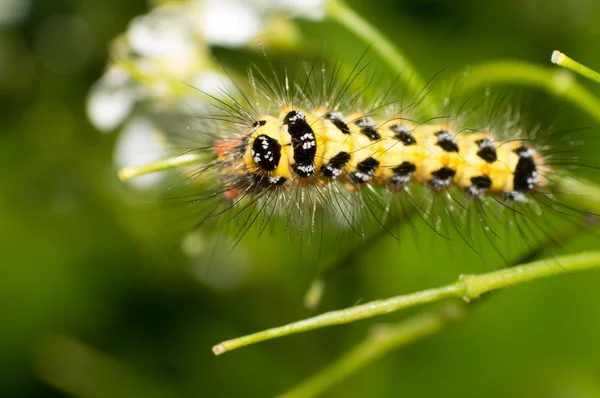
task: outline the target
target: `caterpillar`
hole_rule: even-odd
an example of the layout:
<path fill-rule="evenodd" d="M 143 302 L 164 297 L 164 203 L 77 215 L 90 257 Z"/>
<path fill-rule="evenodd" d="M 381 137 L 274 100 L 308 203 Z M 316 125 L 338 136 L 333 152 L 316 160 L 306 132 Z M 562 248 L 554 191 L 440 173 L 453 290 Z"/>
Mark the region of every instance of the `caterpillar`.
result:
<path fill-rule="evenodd" d="M 227 190 L 225 195 L 233 200 L 244 193 L 255 190 L 274 189 L 285 190 L 293 186 L 313 185 L 321 188 L 337 180 L 352 192 L 369 184 L 396 191 L 413 181 L 439 192 L 453 184 L 476 200 L 488 194 L 512 201 L 525 202 L 528 192 L 545 186 L 547 169 L 542 156 L 531 147 L 519 140 L 500 142 L 489 132 L 467 134 L 455 131 L 450 124 L 415 124 L 398 117 L 379 122 L 359 112 L 346 116 L 319 107 L 310 113 L 286 104 L 281 108 L 280 116 L 260 115 L 248 131 L 243 134 L 238 143 L 218 142 L 215 147 L 220 178 Z"/>
<path fill-rule="evenodd" d="M 561 220 L 579 222 L 584 211 L 561 203 L 549 188 L 562 163 L 576 163 L 570 153 L 556 151 L 561 144 L 574 142 L 571 132 L 553 136 L 541 127 L 527 127 L 509 113 L 475 127 L 472 114 L 501 113 L 504 103 L 493 102 L 491 111 L 482 106 L 467 112 L 463 104 L 454 112 L 446 100 L 436 117 L 421 113 L 422 96 L 406 101 L 390 100 L 396 96 L 394 84 L 385 94 L 372 94 L 373 76 L 367 76 L 361 59 L 344 76 L 339 65 L 332 68 L 321 67 L 321 74 L 314 72 L 316 63 L 305 65 L 303 74 L 285 71 L 281 79 L 271 66 L 272 76 L 268 76 L 257 67 L 251 68 L 248 81 L 251 90 L 245 92 L 236 83 L 237 91 L 222 90 L 220 95 L 204 93 L 217 111 L 199 117 L 200 128 L 186 131 L 186 139 L 193 144 L 185 150 L 212 157 L 187 170 L 184 182 L 192 182 L 192 195 L 183 197 L 199 210 L 194 227 L 215 219 L 214 226 L 235 225 L 234 241 L 239 241 L 254 225 L 262 233 L 282 218 L 291 235 L 308 231 L 310 239 L 318 229 L 323 233 L 350 231 L 362 239 L 373 232 L 372 227 L 383 229 L 399 239 L 390 224 L 400 224 L 416 213 L 439 235 L 447 237 L 455 233 L 477 252 L 478 241 L 489 241 L 503 259 L 505 250 L 496 246 L 502 237 L 496 226 L 509 227 L 531 244 L 547 237 L 556 220 L 543 214 L 547 208 Z"/>

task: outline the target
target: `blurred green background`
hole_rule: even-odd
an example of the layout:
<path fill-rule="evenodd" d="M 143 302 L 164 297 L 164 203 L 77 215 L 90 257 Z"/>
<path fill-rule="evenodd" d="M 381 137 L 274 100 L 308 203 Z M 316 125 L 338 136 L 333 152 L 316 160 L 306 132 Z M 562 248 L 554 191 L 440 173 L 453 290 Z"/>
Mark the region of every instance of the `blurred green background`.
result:
<path fill-rule="evenodd" d="M 272 397 L 308 377 L 362 339 L 371 323 L 403 319 L 406 313 L 306 333 L 268 342 L 216 357 L 209 350 L 216 342 L 314 315 L 302 305 L 302 298 L 319 266 L 314 245 L 299 255 L 298 242 L 285 236 L 260 240 L 250 235 L 232 252 L 226 249 L 193 258 L 183 255 L 177 243 L 161 234 L 165 213 L 152 206 L 139 206 L 149 195 L 131 190 L 118 181 L 111 157 L 119 133 L 100 134 L 89 122 L 85 113 L 88 90 L 104 71 L 110 40 L 126 29 L 130 19 L 149 10 L 145 0 L 0 0 L 0 182 L 0 241 L 2 268 L 0 283 L 0 387 L 2 396 L 164 397 L 207 396 Z M 325 393 L 331 397 L 453 396 L 470 397 L 491 396 L 600 397 L 600 273 L 595 272 L 540 281 L 494 295 L 462 322 L 437 335 L 390 355 Z M 526 60 L 548 66 L 551 52 L 557 48 L 590 66 L 600 67 L 600 3 L 592 0 L 539 0 L 473 1 L 462 0 L 354 1 L 348 3 L 386 34 L 427 78 L 446 68 L 456 68 L 500 58 Z M 359 265 L 344 270 L 329 281 L 320 312 L 448 283 L 464 272 L 483 272 L 503 265 L 486 262 L 463 247 L 437 239 L 431 231 L 418 231 L 413 241 L 399 245 L 389 238 L 359 259 Z M 333 23 L 298 21 L 300 30 L 319 49 L 324 39 L 337 57 L 353 62 L 366 46 Z M 598 247 L 598 239 L 588 235 L 571 240 L 565 249 L 573 252 Z M 579 118 L 558 107 L 556 120 Z M 235 59 L 236 50 L 216 49 L 217 54 Z M 592 122 L 581 118 L 579 127 Z"/>

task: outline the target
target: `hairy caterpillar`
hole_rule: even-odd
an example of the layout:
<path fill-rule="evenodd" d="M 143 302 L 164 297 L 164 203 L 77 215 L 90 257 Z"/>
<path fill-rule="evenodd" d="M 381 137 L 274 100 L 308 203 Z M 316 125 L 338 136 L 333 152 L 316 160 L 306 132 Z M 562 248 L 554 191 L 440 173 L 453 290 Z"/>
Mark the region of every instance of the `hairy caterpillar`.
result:
<path fill-rule="evenodd" d="M 339 66 L 330 71 L 323 66 L 318 74 L 313 64 L 306 67 L 304 75 L 286 72 L 282 80 L 275 72 L 269 77 L 256 68 L 250 74 L 250 91 L 223 91 L 220 97 L 208 93 L 217 112 L 200 117 L 201 128 L 188 132 L 187 138 L 192 144 L 187 151 L 214 158 L 190 169 L 184 181 L 201 180 L 201 191 L 192 193 L 190 203 L 199 206 L 197 225 L 216 219 L 215 225 L 237 221 L 235 239 L 239 239 L 255 225 L 261 234 L 278 219 L 285 219 L 287 231 L 314 234 L 316 230 L 326 233 L 350 230 L 363 239 L 375 228 L 384 229 L 397 237 L 393 225 L 407 220 L 414 212 L 441 236 L 456 235 L 477 251 L 478 241 L 489 241 L 498 253 L 504 257 L 496 242 L 503 240 L 497 226 L 510 227 L 530 243 L 546 238 L 556 220 L 543 214 L 548 208 L 561 219 L 580 221 L 582 212 L 561 203 L 549 188 L 558 165 L 574 161 L 570 154 L 556 152 L 555 144 L 574 141 L 569 132 L 562 134 L 549 145 L 544 129 L 525 126 L 510 115 L 501 120 L 474 126 L 472 115 L 462 109 L 453 112 L 447 104 L 437 116 L 423 116 L 420 97 L 409 102 L 392 101 L 394 86 L 383 95 L 372 95 L 373 76 L 364 81 L 364 69 L 357 64 L 343 77 Z M 498 113 L 501 106 L 494 102 L 492 111 Z M 487 112 L 478 108 L 473 113 Z"/>
<path fill-rule="evenodd" d="M 519 140 L 500 142 L 489 132 L 465 134 L 455 131 L 450 124 L 413 124 L 396 116 L 380 123 L 363 114 L 355 113 L 345 117 L 341 113 L 318 109 L 311 113 L 284 104 L 278 118 L 267 115 L 259 116 L 250 129 L 240 138 L 240 142 L 232 145 L 217 143 L 218 167 L 228 197 L 236 198 L 245 192 L 268 189 L 288 189 L 292 186 L 314 185 L 321 188 L 337 180 L 350 190 L 356 190 L 370 184 L 396 191 L 412 180 L 439 192 L 453 184 L 475 199 L 480 199 L 488 193 L 508 200 L 524 202 L 530 190 L 544 187 L 546 169 L 541 155 Z"/>

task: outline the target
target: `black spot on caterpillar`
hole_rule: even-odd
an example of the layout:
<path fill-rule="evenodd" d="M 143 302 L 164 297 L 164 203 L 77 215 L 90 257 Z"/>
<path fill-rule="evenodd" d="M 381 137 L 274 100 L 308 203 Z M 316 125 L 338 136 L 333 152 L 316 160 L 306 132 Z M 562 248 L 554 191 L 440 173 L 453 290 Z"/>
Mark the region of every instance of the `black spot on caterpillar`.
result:
<path fill-rule="evenodd" d="M 309 177 L 314 173 L 315 169 L 314 161 L 317 145 L 314 132 L 307 122 L 303 113 L 296 110 L 292 110 L 286 114 L 283 120 L 283 124 L 287 126 L 287 130 L 292 140 L 294 164 L 292 166 L 293 171 L 300 177 Z"/>
<path fill-rule="evenodd" d="M 278 166 L 281 155 L 281 144 L 269 136 L 263 135 L 257 136 L 252 145 L 252 155 L 255 163 L 262 169 L 266 171 L 273 171 Z"/>
<path fill-rule="evenodd" d="M 416 144 L 416 139 L 412 136 L 411 131 L 408 127 L 402 124 L 395 124 L 390 127 L 395 134 L 394 137 L 401 141 L 405 145 L 407 146 Z"/>

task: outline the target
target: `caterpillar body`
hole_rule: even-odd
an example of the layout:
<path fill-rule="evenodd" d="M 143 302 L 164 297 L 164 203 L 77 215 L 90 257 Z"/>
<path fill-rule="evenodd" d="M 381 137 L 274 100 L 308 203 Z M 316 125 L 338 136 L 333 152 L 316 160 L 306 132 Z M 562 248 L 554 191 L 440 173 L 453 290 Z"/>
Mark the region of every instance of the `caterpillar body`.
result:
<path fill-rule="evenodd" d="M 204 93 L 215 108 L 198 118 L 199 127 L 181 132 L 188 144 L 177 149 L 201 154 L 204 160 L 189 168 L 184 180 L 192 194 L 178 197 L 195 208 L 195 216 L 184 216 L 195 227 L 209 223 L 215 228 L 230 226 L 233 230 L 225 235 L 237 242 L 255 225 L 259 235 L 283 222 L 290 235 L 311 240 L 319 230 L 321 241 L 330 238 L 344 246 L 348 241 L 346 231 L 362 240 L 382 229 L 402 241 L 395 230 L 416 215 L 438 235 L 453 240 L 457 238 L 479 253 L 478 246 L 490 244 L 504 260 L 506 251 L 498 247 L 499 240 L 510 246 L 502 231 L 511 229 L 526 238 L 519 243 L 534 247 L 541 240 L 553 239 L 550 232 L 565 220 L 579 223 L 586 211 L 563 204 L 553 192 L 553 179 L 567 165 L 576 165 L 578 161 L 569 151 L 578 138 L 575 133 L 549 134 L 549 129 L 528 125 L 521 120 L 519 111 L 486 91 L 484 97 L 473 100 L 479 108 L 467 109 L 459 95 L 445 100 L 441 108 L 422 112 L 421 97 L 404 100 L 392 100 L 401 88 L 392 85 L 387 93 L 378 93 L 371 77 L 366 79 L 362 59 L 344 75 L 340 67 L 322 68 L 320 74 L 314 73 L 315 63 L 304 67 L 305 74 L 288 73 L 287 67 L 282 80 L 271 65 L 272 77 L 255 67 L 250 69 L 248 90 L 242 89 L 230 78 L 234 88 L 220 90 L 221 96 Z M 481 115 L 486 121 L 476 121 Z"/>
<path fill-rule="evenodd" d="M 284 104 L 279 116 L 261 115 L 248 131 L 243 134 L 237 143 L 219 141 L 214 148 L 217 153 L 221 180 L 227 189 L 226 196 L 233 199 L 251 191 L 270 189 L 286 190 L 293 186 L 312 185 L 321 188 L 336 181 L 342 184 L 351 192 L 370 184 L 396 191 L 412 181 L 423 185 L 439 192 L 453 184 L 474 199 L 480 199 L 487 195 L 494 195 L 510 201 L 524 202 L 531 191 L 545 186 L 547 169 L 540 154 L 520 140 L 499 141 L 489 132 L 467 133 L 454 130 L 450 124 L 416 124 L 396 116 L 379 122 L 362 113 L 342 114 L 317 107 L 312 113 Z"/>

